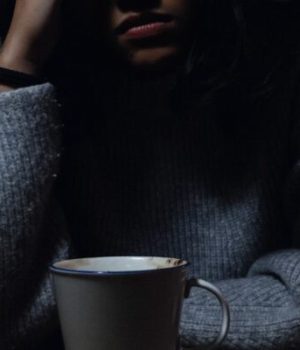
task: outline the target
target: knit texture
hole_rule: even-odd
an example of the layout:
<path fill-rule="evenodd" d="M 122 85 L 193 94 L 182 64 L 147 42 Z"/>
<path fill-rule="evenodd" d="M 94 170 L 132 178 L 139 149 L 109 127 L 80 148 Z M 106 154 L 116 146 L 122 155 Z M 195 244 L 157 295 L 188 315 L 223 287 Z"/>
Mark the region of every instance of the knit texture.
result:
<path fill-rule="evenodd" d="M 72 154 L 67 154 L 59 201 L 54 196 L 53 188 L 57 173 L 60 150 L 60 123 L 57 118 L 59 107 L 54 97 L 53 88 L 48 84 L 0 94 L 0 214 L 0 252 L 1 256 L 0 285 L 0 341 L 3 349 L 28 349 L 29 341 L 41 342 L 54 332 L 58 324 L 47 266 L 51 261 L 69 256 L 72 248 L 81 256 L 118 255 L 155 255 L 185 258 L 191 262 L 190 274 L 213 282 L 222 290 L 230 305 L 232 322 L 228 337 L 221 349 L 257 350 L 300 349 L 300 255 L 298 233 L 299 164 L 297 160 L 298 140 L 298 129 L 293 125 L 295 135 L 291 136 L 291 110 L 278 105 L 272 107 L 272 123 L 262 126 L 264 132 L 256 133 L 246 126 L 240 127 L 245 119 L 229 133 L 223 129 L 221 121 L 231 112 L 213 110 L 209 108 L 193 109 L 183 117 L 168 115 L 156 115 L 150 104 L 121 114 L 101 115 L 101 109 L 94 111 L 99 123 L 83 131 L 70 146 Z M 217 336 L 221 318 L 219 307 L 213 297 L 201 290 L 194 289 L 184 304 L 181 327 L 183 345 L 207 344 Z M 267 104 L 260 113 L 271 113 Z"/>
<path fill-rule="evenodd" d="M 63 217 L 55 201 L 53 194 L 53 183 L 57 175 L 60 152 L 60 135 L 61 126 L 57 119 L 58 113 L 57 104 L 53 94 L 53 89 L 49 84 L 30 88 L 17 90 L 16 92 L 0 94 L 0 234 L 0 254 L 1 258 L 0 275 L 0 349 L 32 349 L 33 345 L 45 340 L 57 326 L 57 318 L 52 288 L 48 272 L 48 265 L 53 261 L 68 255 L 68 247 Z"/>

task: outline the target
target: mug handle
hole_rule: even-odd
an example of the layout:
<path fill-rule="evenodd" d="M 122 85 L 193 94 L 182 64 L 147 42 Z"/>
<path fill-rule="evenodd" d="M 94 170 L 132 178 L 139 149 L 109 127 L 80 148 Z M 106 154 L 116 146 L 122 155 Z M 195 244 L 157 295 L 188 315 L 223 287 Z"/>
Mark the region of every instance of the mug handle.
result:
<path fill-rule="evenodd" d="M 212 293 L 218 300 L 222 309 L 222 324 L 220 332 L 216 340 L 212 343 L 206 347 L 200 346 L 199 350 L 202 349 L 213 349 L 222 343 L 227 335 L 229 330 L 230 322 L 230 314 L 228 302 L 225 299 L 219 289 L 210 283 L 201 279 L 193 278 L 188 280 L 185 292 L 185 298 L 188 298 L 190 294 L 191 288 L 195 287 L 202 288 Z M 183 349 L 189 349 L 193 348 L 195 350 L 199 347 L 189 347 Z"/>

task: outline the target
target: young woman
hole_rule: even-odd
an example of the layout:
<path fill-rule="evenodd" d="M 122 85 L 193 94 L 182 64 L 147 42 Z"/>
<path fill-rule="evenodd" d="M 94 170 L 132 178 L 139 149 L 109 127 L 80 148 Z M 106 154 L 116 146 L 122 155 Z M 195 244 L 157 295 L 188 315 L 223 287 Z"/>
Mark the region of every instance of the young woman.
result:
<path fill-rule="evenodd" d="M 232 321 L 230 331 L 222 349 L 298 349 L 300 345 L 300 254 L 298 234 L 299 226 L 299 101 L 297 97 L 297 2 L 212 0 L 117 0 L 62 3 L 58 0 L 17 0 L 12 21 L 0 53 L 0 250 L 1 257 L 0 276 L 0 349 L 59 349 L 58 323 L 48 269 L 50 262 L 73 256 L 128 255 L 154 255 L 187 258 L 191 263 L 191 274 L 215 282 L 230 303 Z M 216 337 L 220 324 L 219 307 L 203 292 L 196 291 L 184 305 L 181 329 L 183 346 L 206 344 Z M 42 77 L 47 73 L 55 84 L 58 94 L 52 84 L 42 82 Z"/>

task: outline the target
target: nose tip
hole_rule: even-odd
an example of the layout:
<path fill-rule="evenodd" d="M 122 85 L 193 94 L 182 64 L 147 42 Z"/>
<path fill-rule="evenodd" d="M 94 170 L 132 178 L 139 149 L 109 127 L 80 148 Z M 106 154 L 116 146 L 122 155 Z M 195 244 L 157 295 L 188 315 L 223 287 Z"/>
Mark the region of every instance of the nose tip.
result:
<path fill-rule="evenodd" d="M 158 8 L 160 4 L 161 0 L 117 0 L 116 2 L 121 11 L 143 11 L 151 9 Z"/>

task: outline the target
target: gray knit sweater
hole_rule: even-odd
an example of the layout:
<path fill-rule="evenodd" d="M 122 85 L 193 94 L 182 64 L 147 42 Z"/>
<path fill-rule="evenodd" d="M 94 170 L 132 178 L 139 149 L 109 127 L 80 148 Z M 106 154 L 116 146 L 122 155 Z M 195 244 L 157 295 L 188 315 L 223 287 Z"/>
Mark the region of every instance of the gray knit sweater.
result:
<path fill-rule="evenodd" d="M 279 103 L 272 107 L 272 117 L 263 134 L 234 131 L 229 136 L 218 124 L 219 119 L 210 113 L 208 119 L 205 109 L 186 118 L 152 118 L 150 112 L 148 123 L 140 123 L 133 113 L 132 120 L 110 118 L 102 120 L 102 129 L 76 146 L 85 150 L 76 152 L 65 181 L 64 193 L 58 196 L 53 187 L 60 177 L 60 164 L 62 123 L 59 118 L 59 106 L 50 83 L 0 94 L 0 350 L 44 348 L 56 331 L 58 324 L 52 288 L 47 268 L 51 262 L 71 255 L 72 250 L 78 255 L 157 255 L 187 258 L 191 263 L 191 274 L 213 282 L 221 289 L 230 304 L 232 321 L 229 336 L 221 349 L 261 350 L 300 349 L 300 271 L 299 220 L 300 170 L 297 155 L 300 146 L 297 125 L 293 124 L 293 136 L 291 132 L 292 109 L 282 107 Z M 220 312 L 216 301 L 204 292 L 195 290 L 184 305 L 181 330 L 184 345 L 190 345 L 209 342 L 217 335 L 220 324 Z"/>

